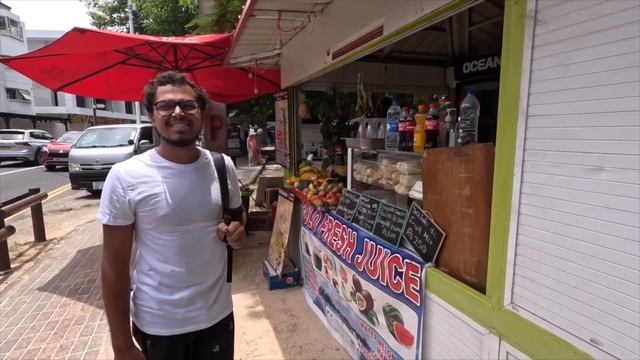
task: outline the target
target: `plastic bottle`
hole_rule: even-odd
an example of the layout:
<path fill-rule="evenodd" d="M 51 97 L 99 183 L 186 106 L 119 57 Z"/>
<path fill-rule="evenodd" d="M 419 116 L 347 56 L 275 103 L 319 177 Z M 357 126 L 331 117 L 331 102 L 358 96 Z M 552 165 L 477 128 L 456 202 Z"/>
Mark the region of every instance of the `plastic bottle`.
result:
<path fill-rule="evenodd" d="M 462 102 L 460 108 L 459 125 L 457 144 L 460 145 L 465 145 L 477 143 L 478 122 L 480 110 L 480 104 L 478 100 L 474 95 L 473 92 L 468 92 L 467 95 Z"/>
<path fill-rule="evenodd" d="M 360 119 L 359 122 L 359 124 L 357 132 L 357 138 L 365 138 L 366 136 L 367 124 L 364 119 Z"/>
<path fill-rule="evenodd" d="M 399 119 L 399 126 L 398 130 L 399 134 L 399 142 L 398 149 L 399 151 L 403 151 L 405 150 L 406 142 L 406 133 L 407 117 L 409 116 L 409 112 L 408 107 L 402 107 L 402 111 L 401 115 Z"/>
<path fill-rule="evenodd" d="M 445 128 L 445 138 L 443 141 L 445 147 L 450 147 L 455 146 L 455 142 L 456 134 L 455 136 L 456 120 L 456 108 L 446 108 L 446 116 L 444 120 Z"/>
<path fill-rule="evenodd" d="M 369 124 L 367 128 L 366 135 L 365 137 L 369 139 L 373 139 L 377 138 L 377 130 L 378 122 L 374 120 L 369 120 L 368 124 Z"/>
<path fill-rule="evenodd" d="M 438 147 L 439 125 L 439 108 L 437 103 L 432 103 L 428 106 L 430 107 L 425 123 L 425 148 L 434 148 Z"/>
<path fill-rule="evenodd" d="M 386 127 L 386 122 L 384 119 L 380 119 L 378 122 L 378 127 L 376 137 L 379 139 L 385 139 Z"/>
<path fill-rule="evenodd" d="M 413 137 L 413 151 L 417 153 L 422 153 L 425 148 L 425 127 L 424 127 L 426 119 L 426 107 L 423 103 L 418 106 L 418 111 L 415 115 L 415 127 Z"/>
<path fill-rule="evenodd" d="M 415 116 L 414 110 L 410 110 L 406 119 L 405 145 L 404 146 L 403 151 L 407 151 L 410 152 L 414 151 L 414 133 L 416 125 L 416 121 L 414 120 Z"/>
<path fill-rule="evenodd" d="M 387 115 L 387 119 L 385 139 L 385 149 L 391 151 L 397 151 L 399 144 L 399 119 L 402 113 L 401 109 L 396 100 L 394 100 L 392 106 L 388 110 Z"/>

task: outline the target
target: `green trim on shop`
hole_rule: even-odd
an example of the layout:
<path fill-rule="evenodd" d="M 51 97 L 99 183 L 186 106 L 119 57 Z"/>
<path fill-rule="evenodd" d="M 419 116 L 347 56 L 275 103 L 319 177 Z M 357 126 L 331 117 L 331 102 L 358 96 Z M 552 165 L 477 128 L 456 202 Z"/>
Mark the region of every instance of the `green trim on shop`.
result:
<path fill-rule="evenodd" d="M 471 6 L 475 3 L 481 2 L 481 0 L 453 0 L 448 3 L 421 17 L 404 25 L 393 31 L 378 38 L 347 54 L 326 66 L 299 80 L 289 86 L 298 85 L 311 80 L 354 61 L 366 55 L 375 50 L 398 40 L 410 33 L 418 30 L 432 24 L 449 16 L 453 13 Z"/>
<path fill-rule="evenodd" d="M 430 268 L 427 273 L 427 289 L 457 309 L 533 359 L 591 359 L 589 355 L 568 342 L 513 311 L 504 307 L 511 205 L 515 166 L 516 144 L 524 50 L 524 44 L 527 9 L 527 0 L 506 0 L 505 5 L 505 18 L 503 34 L 503 45 L 501 67 L 500 94 L 498 108 L 498 123 L 494 174 L 488 274 L 487 281 L 487 297 L 435 268 Z"/>
<path fill-rule="evenodd" d="M 513 0 L 505 2 L 505 12 L 502 43 L 501 68 L 495 159 L 492 196 L 492 208 L 490 230 L 490 239 L 487 280 L 487 294 L 494 309 L 498 310 L 503 308 L 506 283 L 507 262 L 510 220 L 515 164 L 516 147 L 524 48 L 527 4 L 527 0 Z"/>

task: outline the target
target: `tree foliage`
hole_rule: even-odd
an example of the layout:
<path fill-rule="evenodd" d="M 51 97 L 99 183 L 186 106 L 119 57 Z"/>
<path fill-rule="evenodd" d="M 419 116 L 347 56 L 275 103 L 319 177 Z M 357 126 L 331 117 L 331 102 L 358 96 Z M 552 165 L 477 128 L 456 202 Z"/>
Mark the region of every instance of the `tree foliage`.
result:
<path fill-rule="evenodd" d="M 225 33 L 229 33 L 234 31 L 240 16 L 242 12 L 245 1 L 243 0 L 215 0 L 211 13 L 197 18 L 190 23 L 188 27 L 193 30 L 193 34 Z"/>
<path fill-rule="evenodd" d="M 197 15 L 197 0 L 132 0 L 138 9 L 133 13 L 134 32 L 143 34 L 171 36 L 178 36 L 188 34 L 187 24 L 194 20 Z M 116 31 L 129 32 L 129 22 L 127 0 L 83 0 L 87 6 L 92 25 L 98 28 Z"/>
<path fill-rule="evenodd" d="M 227 109 L 229 114 L 245 123 L 255 125 L 262 127 L 266 125 L 266 122 L 275 121 L 275 100 L 273 95 L 265 95 L 263 96 L 236 103 L 227 105 Z"/>

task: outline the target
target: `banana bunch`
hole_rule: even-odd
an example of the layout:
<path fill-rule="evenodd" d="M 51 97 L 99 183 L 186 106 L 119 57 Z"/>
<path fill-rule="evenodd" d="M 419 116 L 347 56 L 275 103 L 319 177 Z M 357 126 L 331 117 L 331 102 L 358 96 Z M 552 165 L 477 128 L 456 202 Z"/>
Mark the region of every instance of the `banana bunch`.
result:
<path fill-rule="evenodd" d="M 298 172 L 300 181 L 301 180 L 305 180 L 307 181 L 311 180 L 315 180 L 321 177 L 322 177 L 321 170 L 318 169 L 312 166 L 307 165 L 302 167 L 301 167 Z"/>

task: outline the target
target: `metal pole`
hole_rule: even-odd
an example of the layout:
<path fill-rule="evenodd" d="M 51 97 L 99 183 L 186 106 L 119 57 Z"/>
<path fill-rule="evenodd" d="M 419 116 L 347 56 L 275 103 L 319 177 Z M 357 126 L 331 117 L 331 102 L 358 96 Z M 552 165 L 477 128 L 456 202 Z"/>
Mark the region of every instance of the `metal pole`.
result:
<path fill-rule="evenodd" d="M 8 243 L 7 239 L 0 241 L 0 275 L 7 273 L 11 271 L 10 257 L 9 254 Z M 4 217 L 0 216 L 0 229 L 5 227 Z"/>
<path fill-rule="evenodd" d="M 127 0 L 127 5 L 129 21 L 129 33 L 133 34 L 134 32 L 133 13 L 135 5 L 133 4 L 132 0 Z M 141 124 L 141 117 L 140 102 L 134 102 L 134 111 L 136 120 L 136 124 Z"/>
<path fill-rule="evenodd" d="M 42 204 L 41 200 L 35 204 L 31 206 L 31 213 L 32 223 L 34 234 L 34 239 L 36 243 L 46 242 L 46 237 L 44 221 Z M 33 195 L 40 193 L 40 188 L 29 188 L 28 192 Z"/>
<path fill-rule="evenodd" d="M 92 98 L 92 107 L 93 115 L 92 122 L 92 126 L 95 126 L 96 124 L 96 118 L 97 114 L 96 107 L 97 104 L 96 103 L 95 98 Z"/>

